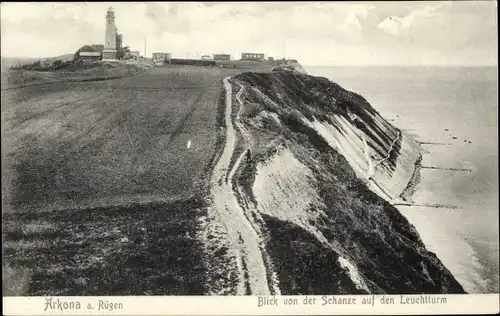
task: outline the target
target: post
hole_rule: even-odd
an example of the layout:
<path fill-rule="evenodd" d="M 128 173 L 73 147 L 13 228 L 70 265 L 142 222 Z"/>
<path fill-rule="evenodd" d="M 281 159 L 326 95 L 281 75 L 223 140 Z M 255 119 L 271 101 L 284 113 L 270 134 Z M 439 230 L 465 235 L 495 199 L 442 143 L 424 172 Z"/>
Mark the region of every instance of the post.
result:
<path fill-rule="evenodd" d="M 286 60 L 286 38 L 283 43 L 283 56 Z"/>

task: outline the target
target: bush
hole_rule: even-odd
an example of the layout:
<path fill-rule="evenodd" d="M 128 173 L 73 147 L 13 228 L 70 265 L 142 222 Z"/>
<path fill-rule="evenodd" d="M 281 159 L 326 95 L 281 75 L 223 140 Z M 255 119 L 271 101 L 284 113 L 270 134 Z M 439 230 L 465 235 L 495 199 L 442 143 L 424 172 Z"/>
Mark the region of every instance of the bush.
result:
<path fill-rule="evenodd" d="M 293 111 L 285 114 L 282 118 L 283 122 L 293 131 L 295 132 L 299 132 L 303 130 L 303 126 L 300 115 L 297 112 Z"/>
<path fill-rule="evenodd" d="M 204 60 L 184 59 L 171 59 L 170 62 L 170 64 L 175 65 L 185 65 L 204 66 L 214 66 L 216 65 L 216 61 Z"/>
<path fill-rule="evenodd" d="M 290 130 L 295 133 L 299 133 L 298 134 L 300 140 L 302 134 L 304 137 L 304 141 L 303 145 L 309 146 L 311 144 L 320 151 L 323 152 L 329 151 L 331 148 L 324 138 L 317 133 L 314 129 L 304 124 L 298 112 L 294 111 L 293 112 L 289 112 L 281 117 L 284 124 L 287 125 Z"/>
<path fill-rule="evenodd" d="M 50 64 L 42 64 L 40 60 L 39 60 L 29 64 L 20 65 L 11 67 L 10 69 L 15 70 L 22 70 L 45 71 L 51 71 L 63 69 L 68 68 L 77 68 L 82 66 L 83 62 L 79 60 L 64 61 L 60 60 L 56 60 Z"/>
<path fill-rule="evenodd" d="M 41 67 L 41 63 L 39 60 L 30 64 L 26 64 L 14 66 L 13 66 L 9 69 L 16 70 L 39 70 L 37 69 Z"/>

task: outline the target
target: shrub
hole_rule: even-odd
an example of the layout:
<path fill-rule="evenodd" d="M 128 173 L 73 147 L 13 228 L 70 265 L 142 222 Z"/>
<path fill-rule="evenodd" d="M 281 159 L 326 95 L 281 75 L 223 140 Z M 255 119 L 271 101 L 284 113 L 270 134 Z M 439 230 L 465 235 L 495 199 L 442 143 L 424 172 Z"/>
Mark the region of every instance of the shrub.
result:
<path fill-rule="evenodd" d="M 61 60 L 58 60 L 54 61 L 52 65 L 53 67 L 57 67 L 61 65 L 63 62 Z"/>
<path fill-rule="evenodd" d="M 63 69 L 78 66 L 80 66 L 81 62 L 82 61 L 77 60 L 65 61 L 60 60 L 56 60 L 50 64 L 46 63 L 42 64 L 40 60 L 39 60 L 29 64 L 20 65 L 11 67 L 10 69 L 15 70 L 23 70 L 46 71 L 51 71 Z"/>
<path fill-rule="evenodd" d="M 309 146 L 311 144 L 320 151 L 323 152 L 329 151 L 331 148 L 327 142 L 312 128 L 304 124 L 300 115 L 295 111 L 286 113 L 282 116 L 282 120 L 288 127 L 293 133 L 298 133 L 299 139 L 301 139 L 300 135 L 304 135 L 303 141 L 303 145 Z"/>

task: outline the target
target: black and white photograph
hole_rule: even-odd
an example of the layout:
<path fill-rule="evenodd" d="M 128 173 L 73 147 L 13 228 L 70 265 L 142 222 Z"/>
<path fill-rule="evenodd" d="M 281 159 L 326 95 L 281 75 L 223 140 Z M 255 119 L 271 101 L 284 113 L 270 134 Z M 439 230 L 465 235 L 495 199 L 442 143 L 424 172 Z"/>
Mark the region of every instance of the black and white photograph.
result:
<path fill-rule="evenodd" d="M 498 73 L 497 1 L 374 1 L 302 2 L 1 2 L 2 283 L 4 297 L 44 297 L 39 313 L 60 312 L 57 305 L 66 297 L 190 296 L 228 297 L 254 296 L 255 308 L 295 304 L 279 297 L 316 298 L 316 306 L 349 304 L 353 296 L 377 298 L 381 295 L 398 295 L 395 303 L 436 306 L 446 302 L 448 294 L 499 294 Z M 93 309 L 119 312 L 122 303 L 99 301 Z"/>

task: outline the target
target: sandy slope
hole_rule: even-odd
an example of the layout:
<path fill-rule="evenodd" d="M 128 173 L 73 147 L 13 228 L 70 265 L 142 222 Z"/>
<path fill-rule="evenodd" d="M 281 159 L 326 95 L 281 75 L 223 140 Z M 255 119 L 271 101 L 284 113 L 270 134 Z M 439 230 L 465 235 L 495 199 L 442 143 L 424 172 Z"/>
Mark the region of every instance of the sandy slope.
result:
<path fill-rule="evenodd" d="M 251 209 L 252 215 L 261 226 L 261 235 L 265 236 L 266 248 L 279 279 L 279 286 L 282 294 L 330 293 L 462 293 L 463 289 L 437 258 L 426 250 L 416 231 L 388 201 L 399 195 L 412 175 L 414 163 L 418 157 L 418 145 L 384 120 L 364 99 L 322 78 L 283 73 L 273 75 L 253 73 L 245 73 L 235 78 L 246 87 L 242 96 L 239 92 L 236 99 L 245 98 L 245 108 L 239 121 L 254 140 L 251 149 L 251 159 L 244 160 L 236 174 L 236 185 L 254 204 L 239 197 L 242 208 Z"/>
<path fill-rule="evenodd" d="M 236 163 L 230 171 L 227 181 L 224 181 L 235 145 L 235 129 L 231 121 L 232 93 L 232 87 L 229 81 L 230 77 L 226 77 L 223 81 L 226 92 L 226 109 L 225 116 L 227 127 L 226 144 L 221 157 L 213 171 L 212 182 L 212 191 L 211 193 L 214 205 L 210 212 L 209 217 L 221 222 L 226 231 L 226 237 L 229 243 L 229 248 L 233 255 L 236 257 L 239 275 L 237 294 L 251 294 L 255 295 L 264 294 L 269 294 L 269 288 L 267 282 L 266 270 L 259 245 L 258 241 L 259 237 L 246 216 L 243 209 L 239 204 L 233 190 L 232 183 L 232 178 L 241 161 L 244 156 L 244 153 L 239 157 Z M 246 290 L 245 286 L 250 288 Z"/>

